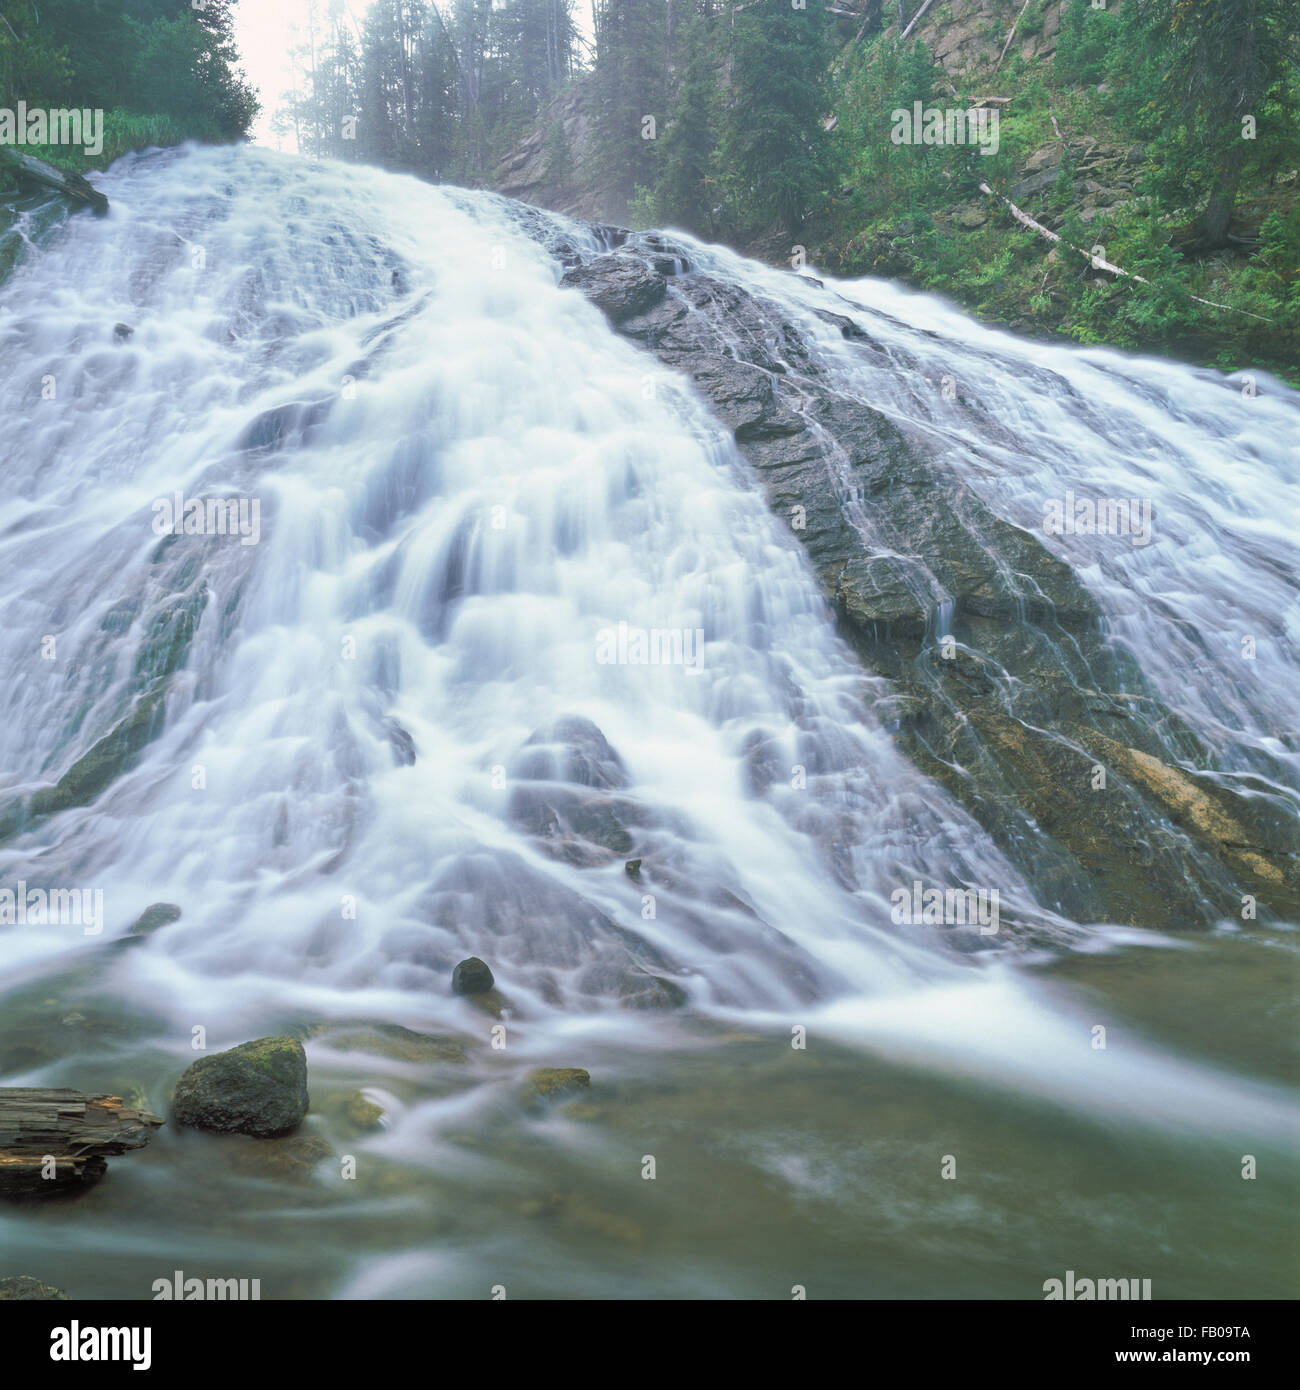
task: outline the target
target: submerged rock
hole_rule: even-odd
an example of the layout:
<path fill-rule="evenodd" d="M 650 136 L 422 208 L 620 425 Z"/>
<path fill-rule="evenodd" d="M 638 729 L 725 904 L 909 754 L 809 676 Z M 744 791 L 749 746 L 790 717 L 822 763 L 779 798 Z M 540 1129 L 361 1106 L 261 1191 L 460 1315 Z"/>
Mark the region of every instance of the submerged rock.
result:
<path fill-rule="evenodd" d="M 467 996 L 467 1002 L 480 1012 L 488 1016 L 499 1020 L 505 1017 L 509 1006 L 504 996 L 494 988 L 483 992 Z"/>
<path fill-rule="evenodd" d="M 625 766 L 600 729 L 589 719 L 567 715 L 534 732 L 511 761 L 510 772 L 513 784 L 508 813 L 517 827 L 536 837 L 548 854 L 580 867 L 596 867 L 628 855 L 636 847 L 633 831 L 645 814 L 630 797 L 620 795 L 630 784 Z"/>
<path fill-rule="evenodd" d="M 493 989 L 495 982 L 492 972 L 485 962 L 475 956 L 461 961 L 454 968 L 452 979 L 452 992 L 462 996 L 483 994 Z"/>
<path fill-rule="evenodd" d="M 512 764 L 512 775 L 520 779 L 568 782 L 599 790 L 618 790 L 626 788 L 629 782 L 624 763 L 598 726 L 589 719 L 572 715 L 562 717 L 535 731 L 529 738 Z"/>
<path fill-rule="evenodd" d="M 362 1092 L 358 1091 L 350 1094 L 345 1100 L 343 1114 L 346 1121 L 357 1133 L 368 1133 L 380 1128 L 384 1112 L 382 1107 L 366 1099 Z"/>
<path fill-rule="evenodd" d="M 176 1088 L 174 1107 L 177 1123 L 216 1132 L 236 1132 L 258 1137 L 274 1137 L 288 1134 L 301 1122 L 309 1106 L 306 1059 L 302 1044 L 289 1036 L 254 1040 L 224 1052 L 200 1059 L 183 1074 Z"/>
<path fill-rule="evenodd" d="M 325 1138 L 305 1130 L 285 1136 L 258 1139 L 254 1142 L 243 1138 L 231 1140 L 222 1155 L 229 1167 L 240 1173 L 277 1182 L 306 1183 L 312 1181 L 320 1164 L 333 1156 L 335 1151 Z"/>
<path fill-rule="evenodd" d="M 366 1022 L 344 1022 L 304 1030 L 304 1036 L 319 1037 L 324 1044 L 342 1051 L 357 1051 L 398 1061 L 419 1063 L 438 1062 L 462 1063 L 467 1059 L 464 1041 L 446 1036 L 422 1034 L 398 1025 Z"/>
<path fill-rule="evenodd" d="M 643 1010 L 667 1010 L 679 1008 L 688 1002 L 688 997 L 685 991 L 673 981 L 659 976 L 629 972 L 624 978 L 617 992 L 621 1007 Z"/>
<path fill-rule="evenodd" d="M 134 938 L 143 938 L 178 920 L 183 913 L 178 905 L 167 903 L 156 903 L 146 908 L 130 929 L 129 935 Z"/>

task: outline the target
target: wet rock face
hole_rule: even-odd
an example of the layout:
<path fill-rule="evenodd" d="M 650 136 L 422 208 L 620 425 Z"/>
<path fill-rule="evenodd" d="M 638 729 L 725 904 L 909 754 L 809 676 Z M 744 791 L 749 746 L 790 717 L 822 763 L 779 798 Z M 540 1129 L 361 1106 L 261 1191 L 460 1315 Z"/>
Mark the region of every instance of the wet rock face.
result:
<path fill-rule="evenodd" d="M 261 1138 L 276 1137 L 293 1131 L 305 1116 L 309 1103 L 306 1059 L 302 1044 L 290 1036 L 255 1040 L 195 1062 L 182 1076 L 176 1087 L 174 1110 L 177 1123 L 215 1132 L 237 1132 Z"/>
<path fill-rule="evenodd" d="M 598 257 L 590 265 L 574 267 L 565 274 L 563 283 L 580 289 L 601 309 L 612 324 L 618 324 L 649 309 L 663 297 L 666 283 L 663 275 L 651 265 L 630 256 L 611 256 Z"/>
<path fill-rule="evenodd" d="M 580 867 L 596 867 L 630 855 L 636 843 L 634 827 L 644 814 L 632 800 L 614 794 L 628 788 L 628 775 L 621 759 L 594 722 L 577 716 L 565 716 L 533 733 L 511 763 L 510 772 L 514 785 L 508 810 L 513 823 L 535 837 L 552 856 Z"/>
<path fill-rule="evenodd" d="M 627 787 L 628 779 L 624 764 L 598 727 L 590 720 L 577 716 L 564 716 L 531 735 L 514 765 L 513 775 L 531 780 L 549 780 L 571 782 L 596 789 L 617 790 Z"/>
<path fill-rule="evenodd" d="M 770 506 L 803 545 L 845 635 L 870 669 L 894 682 L 892 729 L 905 753 L 967 806 L 1031 883 L 1043 906 L 1077 919 L 1172 929 L 1208 923 L 1238 912 L 1241 893 L 1257 893 L 1277 916 L 1300 910 L 1300 849 L 1293 824 L 1280 830 L 1231 786 L 1184 786 L 1188 774 L 1169 766 L 1170 749 L 1194 768 L 1213 765 L 1208 749 L 1151 691 L 1130 652 L 1106 640 L 1101 612 L 1082 582 L 1033 535 L 999 518 L 943 460 L 939 445 L 920 432 L 902 430 L 868 402 L 840 394 L 780 306 L 689 267 L 661 275 L 655 260 L 666 252 L 652 234 L 636 233 L 622 246 L 563 277 L 603 308 L 620 332 L 693 381 L 765 487 Z M 828 309 L 823 315 L 858 352 L 883 359 L 867 333 Z M 760 793 L 773 777 L 761 739 L 746 749 L 751 789 Z M 1099 765 L 1109 770 L 1104 792 L 1095 785 Z"/>

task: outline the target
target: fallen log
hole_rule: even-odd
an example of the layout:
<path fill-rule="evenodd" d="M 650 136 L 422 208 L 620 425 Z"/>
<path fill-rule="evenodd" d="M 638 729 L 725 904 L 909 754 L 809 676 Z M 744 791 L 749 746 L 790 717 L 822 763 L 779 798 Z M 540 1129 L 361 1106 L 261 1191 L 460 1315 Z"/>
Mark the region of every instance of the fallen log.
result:
<path fill-rule="evenodd" d="M 1026 0 L 1012 25 L 995 66 L 995 72 L 999 69 L 1017 29 L 1019 23 L 1029 5 L 1029 0 Z"/>
<path fill-rule="evenodd" d="M 1088 259 L 1092 268 L 1146 285 L 1153 284 L 1149 279 L 1113 264 L 1094 251 L 1085 250 L 1065 241 L 1055 232 L 1045 227 L 1020 209 L 1008 198 L 993 191 L 986 182 L 980 182 L 979 189 L 989 196 L 999 198 L 1017 221 L 1046 239 L 1074 251 Z M 1248 317 L 1269 323 L 1273 320 L 1246 310 L 1204 299 L 1195 295 L 1188 295 L 1193 301 L 1215 308 L 1244 314 Z"/>
<path fill-rule="evenodd" d="M 0 1196 L 11 1197 L 43 1194 L 94 1183 L 106 1172 L 106 1159 L 145 1146 L 164 1120 L 145 1111 L 126 1108 L 119 1096 L 91 1095 L 69 1088 L 0 1088 Z"/>
<path fill-rule="evenodd" d="M 900 44 L 916 27 L 916 21 L 934 4 L 934 0 L 925 0 L 925 4 L 912 16 L 912 21 L 903 32 L 897 37 Z"/>
<path fill-rule="evenodd" d="M 36 158 L 12 149 L 0 151 L 0 167 L 5 167 L 20 181 L 50 188 L 80 204 L 91 207 L 97 214 L 107 212 L 109 205 L 107 197 L 79 175 L 65 171 Z"/>

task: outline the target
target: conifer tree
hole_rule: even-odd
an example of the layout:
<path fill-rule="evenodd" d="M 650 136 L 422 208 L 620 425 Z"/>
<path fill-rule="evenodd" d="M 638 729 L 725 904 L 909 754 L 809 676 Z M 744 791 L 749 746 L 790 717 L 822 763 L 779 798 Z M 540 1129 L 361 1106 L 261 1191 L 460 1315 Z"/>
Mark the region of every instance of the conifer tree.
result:
<path fill-rule="evenodd" d="M 828 17 L 822 5 L 812 0 L 797 9 L 791 0 L 760 0 L 735 12 L 731 80 L 733 92 L 722 155 L 736 205 L 751 212 L 750 222 L 774 217 L 793 240 L 817 197 L 831 186 L 833 174 L 831 149 L 824 125 L 832 107 L 827 78 L 831 55 Z"/>

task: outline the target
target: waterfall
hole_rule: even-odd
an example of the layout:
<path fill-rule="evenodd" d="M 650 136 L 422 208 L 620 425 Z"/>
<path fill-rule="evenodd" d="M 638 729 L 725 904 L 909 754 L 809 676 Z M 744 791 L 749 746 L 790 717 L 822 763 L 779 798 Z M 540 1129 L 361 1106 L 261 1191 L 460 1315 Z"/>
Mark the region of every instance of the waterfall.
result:
<path fill-rule="evenodd" d="M 485 1030 L 447 990 L 454 962 L 477 954 L 495 970 L 519 1066 L 602 1045 L 621 1057 L 692 1045 L 678 1013 L 619 1007 L 648 980 L 671 983 L 695 1016 L 730 1027 L 811 1025 L 847 1047 L 1147 1122 L 1281 1133 L 1288 1121 L 1281 1091 L 1140 1042 L 1104 1076 L 1087 1048 L 1087 1010 L 993 955 L 954 953 L 926 926 L 898 926 L 890 906 L 900 883 L 995 888 L 1003 911 L 1087 950 L 1170 939 L 1060 919 L 958 801 L 898 751 L 886 689 L 846 645 L 791 528 L 774 514 L 731 437 L 686 381 L 619 336 L 578 292 L 559 286 L 563 259 L 599 254 L 599 232 L 495 197 L 244 148 L 188 148 L 125 158 L 102 180 L 112 215 L 74 218 L 35 246 L 0 292 L 0 402 L 5 422 L 0 548 L 0 884 L 102 893 L 100 928 L 24 923 L 0 928 L 0 1008 L 87 967 L 146 1023 L 122 1054 L 159 1081 L 188 1062 L 194 1026 L 219 1048 L 307 1019 L 377 1019 L 431 1033 Z M 1107 351 L 1023 343 L 882 281 L 823 284 L 684 239 L 694 264 L 780 304 L 840 388 L 909 427 L 998 515 L 1033 532 L 1073 567 L 1157 691 L 1213 750 L 1221 772 L 1295 805 L 1300 398 L 1268 377 L 1249 382 Z M 1043 528 L 1045 503 L 1066 493 L 1149 502 L 1150 534 L 1099 548 Z M 391 1156 L 428 1158 L 428 1125 L 459 1124 L 482 1098 L 448 1111 L 392 1105 Z M 102 1045 L 69 1031 L 63 1059 L 10 1068 L 5 1084 L 78 1084 Z M 115 950 L 144 908 L 174 902 L 182 915 L 149 942 Z M 402 1255 L 384 1277 L 358 1274 L 352 1290 L 391 1292 L 412 1259 L 417 1281 L 443 1278 L 423 1256 Z M 85 760 L 106 739 L 123 765 L 101 783 Z M 868 352 L 826 321 L 827 308 L 861 326 Z"/>

